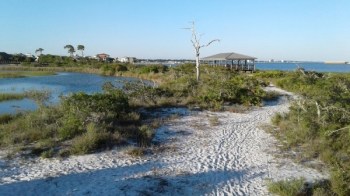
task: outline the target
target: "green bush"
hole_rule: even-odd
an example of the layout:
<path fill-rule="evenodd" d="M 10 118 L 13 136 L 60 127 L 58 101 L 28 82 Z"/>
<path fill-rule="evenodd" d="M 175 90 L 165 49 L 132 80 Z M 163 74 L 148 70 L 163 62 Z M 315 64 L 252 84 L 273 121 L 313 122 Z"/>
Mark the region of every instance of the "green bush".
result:
<path fill-rule="evenodd" d="M 89 153 L 94 152 L 99 149 L 104 148 L 111 146 L 111 134 L 107 132 L 104 130 L 98 129 L 95 124 L 91 123 L 87 126 L 87 131 L 83 134 L 73 139 L 70 149 L 71 154 L 85 154 Z"/>
<path fill-rule="evenodd" d="M 67 112 L 72 115 L 82 123 L 80 124 L 88 124 L 89 122 L 102 123 L 108 124 L 114 121 L 122 118 L 127 112 L 129 108 L 128 98 L 123 92 L 119 90 L 114 91 L 109 93 L 100 94 L 102 93 L 94 94 L 90 95 L 85 93 L 77 93 L 65 98 L 64 99 L 62 104 L 63 110 Z"/>
<path fill-rule="evenodd" d="M 127 66 L 121 64 L 117 64 L 116 67 L 116 71 L 120 72 L 124 72 L 129 70 L 128 69 Z"/>
<path fill-rule="evenodd" d="M 276 182 L 272 182 L 268 184 L 268 189 L 270 192 L 280 196 L 290 196 L 303 195 L 305 180 L 303 179 L 292 179 L 294 180 L 280 181 Z"/>
<path fill-rule="evenodd" d="M 65 140 L 70 139 L 74 137 L 83 133 L 84 132 L 84 128 L 82 120 L 80 119 L 75 115 L 71 113 L 68 113 L 62 117 L 61 122 L 60 120 L 61 125 L 58 129 L 58 135 L 60 139 Z"/>
<path fill-rule="evenodd" d="M 140 66 L 139 68 L 139 72 L 140 74 L 153 73 L 166 73 L 164 72 L 168 71 L 168 67 L 163 65 L 143 65 L 145 66 Z"/>
<path fill-rule="evenodd" d="M 1 140 L 0 145 L 3 146 L 20 145 L 24 145 L 28 144 L 45 139 L 50 138 L 55 138 L 55 131 L 57 128 L 57 123 L 56 125 L 57 119 L 61 119 L 61 112 L 57 110 L 54 106 L 53 108 L 42 108 L 39 110 L 20 115 L 18 115 L 13 119 L 6 124 L 0 124 L 0 136 Z"/>

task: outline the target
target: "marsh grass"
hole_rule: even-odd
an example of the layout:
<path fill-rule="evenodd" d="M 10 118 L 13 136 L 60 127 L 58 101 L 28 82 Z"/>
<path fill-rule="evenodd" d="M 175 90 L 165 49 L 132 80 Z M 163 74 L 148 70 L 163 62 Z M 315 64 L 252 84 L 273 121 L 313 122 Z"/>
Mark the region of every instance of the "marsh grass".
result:
<path fill-rule="evenodd" d="M 23 99 L 27 97 L 26 93 L 0 93 L 0 102 L 12 100 L 18 100 Z"/>
<path fill-rule="evenodd" d="M 8 123 L 15 118 L 15 116 L 10 114 L 4 114 L 0 115 L 0 124 L 7 124 Z"/>
<path fill-rule="evenodd" d="M 20 78 L 25 77 L 42 76 L 54 75 L 57 73 L 50 71 L 7 71 L 5 72 L 0 72 L 0 78 Z"/>

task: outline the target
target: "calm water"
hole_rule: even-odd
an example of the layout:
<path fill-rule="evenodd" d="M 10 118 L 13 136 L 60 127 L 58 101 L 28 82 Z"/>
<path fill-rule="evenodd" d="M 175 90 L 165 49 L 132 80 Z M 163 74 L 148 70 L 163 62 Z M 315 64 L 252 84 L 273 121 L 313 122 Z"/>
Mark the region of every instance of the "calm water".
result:
<path fill-rule="evenodd" d="M 350 64 L 333 64 L 315 63 L 256 63 L 256 68 L 260 70 L 276 70 L 291 71 L 295 70 L 298 66 L 302 67 L 306 70 L 310 71 L 325 72 L 350 72 Z"/>
<path fill-rule="evenodd" d="M 132 78 L 116 77 L 107 77 L 94 74 L 72 73 L 58 73 L 58 75 L 50 76 L 29 77 L 23 78 L 18 78 L 0 79 L 0 93 L 18 93 L 30 90 L 47 90 L 51 92 L 52 96 L 50 100 L 51 103 L 58 103 L 60 95 L 68 95 L 69 93 L 80 92 L 93 93 L 102 91 L 102 85 L 106 82 L 111 82 L 118 86 L 122 86 L 122 81 L 129 81 L 136 80 Z M 14 113 L 23 110 L 36 110 L 36 105 L 33 100 L 27 99 L 20 100 L 0 102 L 0 114 L 9 113 Z"/>

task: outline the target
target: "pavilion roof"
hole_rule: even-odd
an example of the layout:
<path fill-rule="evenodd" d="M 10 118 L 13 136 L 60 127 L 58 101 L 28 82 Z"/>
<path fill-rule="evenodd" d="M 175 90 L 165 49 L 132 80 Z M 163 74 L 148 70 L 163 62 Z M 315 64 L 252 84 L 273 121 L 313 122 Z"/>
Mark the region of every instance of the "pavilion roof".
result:
<path fill-rule="evenodd" d="M 202 60 L 254 60 L 257 58 L 249 56 L 236 53 L 230 52 L 232 53 L 221 53 L 206 57 L 201 59 Z"/>

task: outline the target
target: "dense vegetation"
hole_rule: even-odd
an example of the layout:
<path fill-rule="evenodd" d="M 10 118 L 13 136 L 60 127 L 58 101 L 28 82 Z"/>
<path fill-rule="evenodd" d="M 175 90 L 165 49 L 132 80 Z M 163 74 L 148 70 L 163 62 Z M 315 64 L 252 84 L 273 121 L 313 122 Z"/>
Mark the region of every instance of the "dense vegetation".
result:
<path fill-rule="evenodd" d="M 286 114 L 279 114 L 274 117 L 273 122 L 277 127 L 273 133 L 283 142 L 286 149 L 297 150 L 303 152 L 303 159 L 319 158 L 327 164 L 331 171 L 331 177 L 330 181 L 331 187 L 331 191 L 339 195 L 350 195 L 350 97 L 350 74 L 342 74 L 307 72 L 302 69 L 300 69 L 295 72 L 280 72 L 276 71 L 272 72 L 258 73 L 257 76 L 265 79 L 272 80 L 279 86 L 290 91 L 297 93 L 299 97 L 290 107 L 290 112 Z"/>

